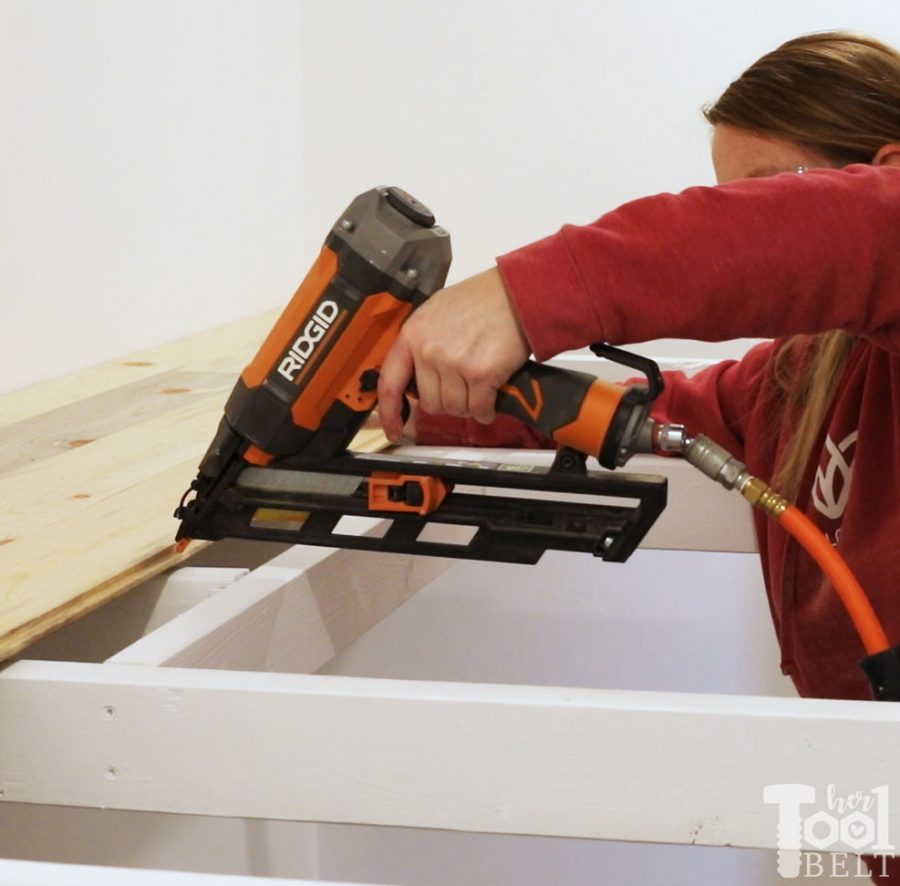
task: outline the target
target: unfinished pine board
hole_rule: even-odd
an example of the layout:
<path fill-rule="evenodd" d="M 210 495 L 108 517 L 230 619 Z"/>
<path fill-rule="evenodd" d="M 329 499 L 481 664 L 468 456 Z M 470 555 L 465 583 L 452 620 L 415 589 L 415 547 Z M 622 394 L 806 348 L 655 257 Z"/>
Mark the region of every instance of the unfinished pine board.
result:
<path fill-rule="evenodd" d="M 201 403 L 213 396 L 221 400 L 233 384 L 234 376 L 230 373 L 208 373 L 188 371 L 162 371 L 148 378 L 126 384 L 22 421 L 0 427 L 0 476 L 15 470 L 24 464 L 31 465 L 66 451 L 80 448 L 129 427 L 180 411 L 187 404 Z"/>
<path fill-rule="evenodd" d="M 498 833 L 774 848 L 778 836 L 777 810 L 762 800 L 765 786 L 795 782 L 814 786 L 823 803 L 829 783 L 842 795 L 888 785 L 891 795 L 900 790 L 900 706 L 885 703 L 434 682 L 65 663 L 17 662 L 0 674 L 0 708 L 6 717 L 0 735 L 0 801 L 289 820 L 355 823 Z M 900 807 L 891 803 L 887 833 L 899 833 Z"/>
<path fill-rule="evenodd" d="M 175 554 L 173 540 L 177 525 L 173 513 L 218 425 L 225 401 L 241 369 L 251 359 L 275 318 L 270 313 L 0 397 L 0 660 L 11 657 L 42 636 L 181 561 L 202 546 L 196 542 L 186 554 Z M 354 443 L 355 448 L 373 452 L 387 442 L 379 430 L 363 431 Z"/>
<path fill-rule="evenodd" d="M 35 384 L 0 396 L 0 426 L 15 423 L 167 371 L 187 367 L 200 371 L 220 371 L 237 373 L 262 342 L 278 315 L 278 311 L 270 311 L 204 332 L 135 353 L 121 359 L 86 368 L 64 376 Z"/>

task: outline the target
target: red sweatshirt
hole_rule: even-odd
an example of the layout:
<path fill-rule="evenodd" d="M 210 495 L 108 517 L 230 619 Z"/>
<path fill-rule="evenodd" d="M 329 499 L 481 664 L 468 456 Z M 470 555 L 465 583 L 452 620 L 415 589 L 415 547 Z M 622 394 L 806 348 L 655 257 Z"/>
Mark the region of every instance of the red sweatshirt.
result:
<path fill-rule="evenodd" d="M 900 644 L 900 169 L 852 166 L 845 169 L 783 175 L 647 198 L 621 207 L 588 227 L 565 226 L 559 233 L 498 259 L 498 265 L 538 360 L 597 341 L 624 344 L 665 337 L 718 341 L 741 337 L 771 338 L 841 328 L 862 336 L 845 369 L 796 502 L 836 544 L 866 590 L 892 642 Z M 865 652 L 839 599 L 816 566 L 770 518 L 758 513 L 756 525 L 764 575 L 785 669 L 803 696 L 871 698 L 867 682 L 857 663 Z M 707 434 L 746 462 L 751 472 L 767 480 L 790 434 L 770 368 L 777 342 L 757 346 L 740 361 L 725 361 L 689 379 L 670 373 L 654 415 L 686 424 L 691 432 Z M 542 445 L 537 435 L 505 418 L 490 427 L 443 417 L 421 416 L 417 442 L 489 445 Z"/>

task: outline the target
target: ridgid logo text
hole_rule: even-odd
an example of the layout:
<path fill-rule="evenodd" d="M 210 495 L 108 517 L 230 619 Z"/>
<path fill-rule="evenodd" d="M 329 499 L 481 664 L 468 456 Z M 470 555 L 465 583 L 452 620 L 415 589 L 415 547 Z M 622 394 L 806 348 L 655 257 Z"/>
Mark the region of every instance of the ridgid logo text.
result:
<path fill-rule="evenodd" d="M 872 874 L 886 876 L 886 861 L 895 848 L 888 839 L 889 798 L 886 784 L 866 792 L 856 791 L 847 795 L 839 795 L 834 785 L 828 784 L 824 797 L 818 797 L 814 786 L 803 784 L 777 784 L 764 787 L 763 802 L 777 806 L 778 873 L 784 878 L 811 877 L 868 878 L 870 873 L 858 855 L 863 854 L 877 856 Z"/>
<path fill-rule="evenodd" d="M 313 354 L 317 345 L 322 339 L 339 314 L 339 306 L 332 300 L 325 300 L 320 303 L 312 317 L 306 324 L 302 332 L 296 339 L 278 367 L 278 373 L 288 380 L 293 382 L 297 374 Z"/>

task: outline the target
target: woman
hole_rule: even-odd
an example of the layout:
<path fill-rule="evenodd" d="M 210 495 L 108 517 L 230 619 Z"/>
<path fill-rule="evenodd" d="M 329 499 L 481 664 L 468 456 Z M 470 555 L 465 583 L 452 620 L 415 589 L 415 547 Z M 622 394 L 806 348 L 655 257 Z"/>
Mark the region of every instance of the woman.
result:
<path fill-rule="evenodd" d="M 417 441 L 540 446 L 538 436 L 504 417 L 491 424 L 497 389 L 532 351 L 539 360 L 598 340 L 619 344 L 668 337 L 720 340 L 746 336 L 776 338 L 751 350 L 741 361 L 725 361 L 690 379 L 671 374 L 654 414 L 714 438 L 801 507 L 842 553 L 867 591 L 892 643 L 900 644 L 900 53 L 874 40 L 837 32 L 792 39 L 754 64 L 704 113 L 713 127 L 712 155 L 719 186 L 654 197 L 628 204 L 585 227 L 565 226 L 560 233 L 498 259 L 498 266 L 437 294 L 409 320 L 384 365 L 379 391 L 381 417 L 390 436 L 400 434 L 399 401 L 414 369 L 420 400 Z M 865 652 L 837 596 L 810 558 L 772 521 L 756 513 L 759 549 L 784 669 L 803 696 L 863 699 L 872 695 L 858 663 Z"/>
<path fill-rule="evenodd" d="M 749 469 L 799 504 L 840 549 L 871 597 L 893 643 L 900 643 L 900 284 L 900 53 L 874 40 L 837 32 L 792 39 L 751 66 L 704 114 L 713 126 L 712 159 L 720 186 L 637 200 L 584 227 L 565 226 L 560 233 L 498 259 L 499 266 L 438 293 L 409 320 L 385 362 L 379 389 L 380 411 L 389 436 L 400 435 L 399 400 L 414 370 L 422 410 L 478 420 L 420 415 L 417 441 L 535 445 L 535 435 L 505 419 L 490 426 L 497 389 L 532 351 L 539 360 L 599 340 L 618 344 L 668 337 L 719 340 L 748 336 L 777 338 L 736 361 L 726 361 L 690 379 L 670 375 L 655 414 L 713 438 L 748 463 Z M 759 545 L 785 669 L 803 696 L 870 698 L 867 682 L 856 664 L 864 652 L 838 600 L 810 558 L 794 549 L 781 529 L 758 515 Z"/>

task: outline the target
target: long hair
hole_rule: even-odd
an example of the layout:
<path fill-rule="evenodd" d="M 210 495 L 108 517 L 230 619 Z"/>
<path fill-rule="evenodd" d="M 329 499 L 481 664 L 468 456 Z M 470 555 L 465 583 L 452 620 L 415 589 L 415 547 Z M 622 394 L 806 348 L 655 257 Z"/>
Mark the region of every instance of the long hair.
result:
<path fill-rule="evenodd" d="M 794 38 L 758 60 L 725 90 L 719 99 L 704 109 L 704 116 L 712 125 L 725 124 L 760 134 L 791 140 L 817 151 L 835 166 L 871 162 L 883 145 L 900 141 L 900 53 L 877 40 L 844 32 L 825 32 Z M 786 415 L 795 429 L 776 468 L 774 487 L 791 500 L 795 499 L 843 368 L 856 343 L 855 337 L 839 329 L 812 336 L 797 335 L 787 339 L 775 356 L 773 373 L 786 399 Z"/>

